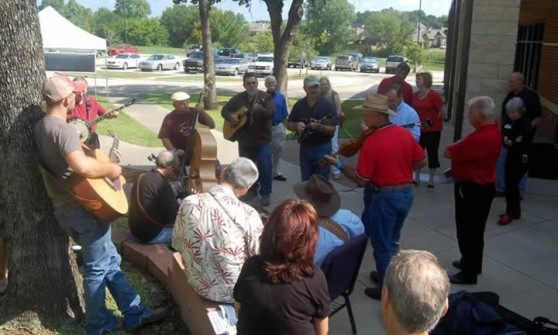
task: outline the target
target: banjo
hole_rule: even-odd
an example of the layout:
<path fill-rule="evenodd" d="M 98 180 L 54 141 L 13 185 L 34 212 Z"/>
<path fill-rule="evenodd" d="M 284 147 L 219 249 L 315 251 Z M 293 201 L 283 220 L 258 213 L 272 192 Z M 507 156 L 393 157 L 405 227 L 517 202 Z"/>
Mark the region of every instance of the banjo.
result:
<path fill-rule="evenodd" d="M 90 137 L 91 133 L 91 126 L 96 124 L 110 116 L 114 113 L 119 111 L 135 103 L 135 99 L 131 99 L 126 101 L 123 105 L 103 115 L 92 121 L 87 121 L 80 118 L 73 118 L 67 121 L 67 124 L 73 126 L 76 130 L 78 134 L 80 142 L 84 142 Z"/>

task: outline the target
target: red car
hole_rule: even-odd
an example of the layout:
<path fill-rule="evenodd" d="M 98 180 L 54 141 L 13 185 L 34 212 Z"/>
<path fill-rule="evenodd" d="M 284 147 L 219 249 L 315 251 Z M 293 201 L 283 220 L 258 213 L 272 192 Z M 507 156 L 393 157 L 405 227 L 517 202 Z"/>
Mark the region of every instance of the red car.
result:
<path fill-rule="evenodd" d="M 119 54 L 122 53 L 138 53 L 139 51 L 136 47 L 128 46 L 124 46 L 120 47 L 117 47 L 109 49 L 108 53 L 110 56 L 114 56 Z"/>

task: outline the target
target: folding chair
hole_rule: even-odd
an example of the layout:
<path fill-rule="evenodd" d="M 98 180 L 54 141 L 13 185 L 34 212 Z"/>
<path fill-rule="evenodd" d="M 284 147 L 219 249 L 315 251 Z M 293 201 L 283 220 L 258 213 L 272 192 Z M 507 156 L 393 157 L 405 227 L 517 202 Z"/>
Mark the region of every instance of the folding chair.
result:
<path fill-rule="evenodd" d="M 353 334 L 357 333 L 355 322 L 349 298 L 352 292 L 357 279 L 360 268 L 368 240 L 367 234 L 361 234 L 343 245 L 336 248 L 328 254 L 322 263 L 321 268 L 326 278 L 328 285 L 328 289 L 332 303 L 331 306 L 332 310 L 329 316 L 331 317 L 346 306 Z M 344 303 L 333 303 L 340 295 L 344 298 Z"/>

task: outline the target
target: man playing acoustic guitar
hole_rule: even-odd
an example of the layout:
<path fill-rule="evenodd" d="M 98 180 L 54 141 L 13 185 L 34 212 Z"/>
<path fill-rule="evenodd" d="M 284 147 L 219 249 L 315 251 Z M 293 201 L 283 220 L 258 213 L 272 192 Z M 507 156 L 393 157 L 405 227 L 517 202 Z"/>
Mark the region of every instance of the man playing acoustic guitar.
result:
<path fill-rule="evenodd" d="M 272 191 L 272 148 L 271 144 L 272 134 L 272 119 L 275 113 L 275 108 L 272 97 L 265 92 L 258 89 L 258 82 L 255 73 L 246 73 L 243 77 L 243 84 L 246 91 L 239 93 L 232 97 L 226 105 L 222 108 L 221 116 L 233 125 L 240 124 L 242 118 L 247 118 L 246 124 L 235 132 L 239 133 L 235 136 L 239 143 L 239 153 L 241 157 L 245 157 L 253 161 L 257 166 L 259 173 L 258 181 L 253 185 L 247 194 L 242 199 L 247 202 L 257 196 L 258 190 L 261 196 L 260 205 L 264 207 L 270 205 L 270 195 Z M 244 106 L 248 111 L 240 118 L 236 112 Z"/>
<path fill-rule="evenodd" d="M 99 161 L 85 155 L 80 145 L 78 134 L 73 127 L 66 123 L 67 115 L 71 113 L 75 105 L 75 92 L 81 90 L 78 83 L 70 81 L 67 76 L 59 75 L 48 79 L 43 86 L 43 95 L 47 108 L 46 115 L 35 124 L 34 133 L 40 164 L 40 170 L 47 193 L 54 206 L 55 216 L 62 229 L 78 244 L 82 247 L 81 252 L 83 259 L 83 281 L 85 294 L 86 320 L 86 334 L 100 334 L 114 331 L 119 327 L 116 317 L 105 308 L 105 287 L 109 289 L 123 315 L 126 330 L 135 331 L 143 325 L 157 321 L 164 316 L 164 311 L 154 312 L 142 304 L 140 298 L 126 280 L 120 268 L 121 258 L 111 240 L 111 228 L 110 223 L 96 218 L 75 200 L 66 177 L 73 173 L 89 178 L 107 178 L 116 179 L 121 175 L 121 167 L 117 164 Z M 116 157 L 121 156 L 117 151 Z"/>

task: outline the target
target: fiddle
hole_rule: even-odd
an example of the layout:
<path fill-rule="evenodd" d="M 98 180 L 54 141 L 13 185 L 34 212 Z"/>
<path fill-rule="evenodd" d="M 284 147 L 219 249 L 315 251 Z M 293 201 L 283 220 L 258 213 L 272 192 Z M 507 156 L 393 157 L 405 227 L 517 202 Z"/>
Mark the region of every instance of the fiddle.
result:
<path fill-rule="evenodd" d="M 342 144 L 337 152 L 330 155 L 332 156 L 336 156 L 340 155 L 346 157 L 351 157 L 355 155 L 360 149 L 364 143 L 367 137 L 371 135 L 375 132 L 376 128 L 369 127 L 361 133 L 361 134 L 358 138 L 347 141 Z M 328 161 L 324 159 L 320 165 L 320 169 L 323 169 L 328 163 Z"/>

